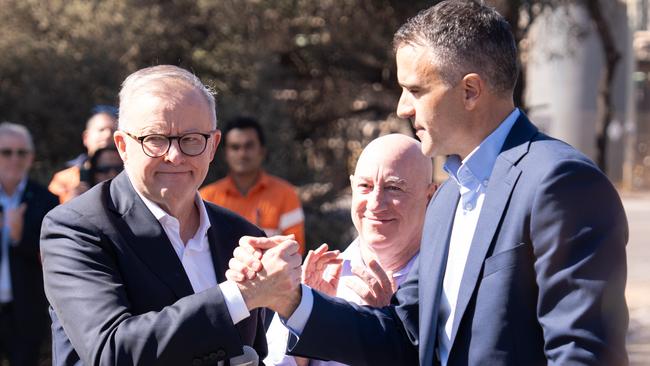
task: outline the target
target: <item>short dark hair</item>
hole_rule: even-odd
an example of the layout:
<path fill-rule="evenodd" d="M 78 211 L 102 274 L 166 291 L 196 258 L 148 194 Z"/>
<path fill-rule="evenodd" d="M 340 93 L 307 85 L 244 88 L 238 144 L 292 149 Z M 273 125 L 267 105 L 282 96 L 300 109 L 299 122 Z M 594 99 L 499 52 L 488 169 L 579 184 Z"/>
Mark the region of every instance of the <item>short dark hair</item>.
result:
<path fill-rule="evenodd" d="M 495 92 L 500 94 L 511 93 L 515 86 L 519 71 L 518 67 L 516 43 L 509 24 L 495 9 L 471 0 L 446 0 L 421 12 L 406 22 L 394 35 L 393 44 L 395 50 L 407 44 L 425 46 L 432 50 L 435 65 L 439 68 L 442 79 L 449 85 L 456 85 L 466 75 L 473 72 L 479 74 Z"/>
<path fill-rule="evenodd" d="M 118 108 L 114 106 L 110 105 L 106 105 L 98 104 L 100 105 L 96 105 L 91 108 L 91 117 L 97 114 L 107 114 L 113 117 L 113 118 L 117 120 L 119 113 Z"/>
<path fill-rule="evenodd" d="M 265 146 L 265 138 L 262 127 L 256 119 L 251 117 L 243 116 L 238 116 L 226 122 L 224 129 L 222 130 L 222 134 L 224 141 L 224 145 L 228 144 L 227 143 L 227 136 L 230 131 L 234 129 L 254 129 L 256 132 L 261 146 Z"/>

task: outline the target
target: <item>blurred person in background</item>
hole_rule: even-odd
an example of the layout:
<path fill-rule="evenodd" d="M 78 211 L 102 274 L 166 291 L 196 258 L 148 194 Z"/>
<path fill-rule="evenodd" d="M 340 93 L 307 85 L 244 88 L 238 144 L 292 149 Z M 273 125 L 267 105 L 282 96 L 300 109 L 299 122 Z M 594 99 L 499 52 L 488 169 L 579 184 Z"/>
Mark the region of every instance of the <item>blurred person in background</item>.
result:
<path fill-rule="evenodd" d="M 225 156 L 225 160 L 228 167 L 228 176 L 204 187 L 200 191 L 202 198 L 208 201 L 229 209 L 239 214 L 265 231 L 267 236 L 293 234 L 301 246 L 300 252 L 304 254 L 304 214 L 294 186 L 282 179 L 266 173 L 262 167 L 267 153 L 265 145 L 265 137 L 261 126 L 257 120 L 249 117 L 238 117 L 226 123 L 223 133 Z"/>
<path fill-rule="evenodd" d="M 432 180 L 432 160 L 422 154 L 419 141 L 405 135 L 392 134 L 379 137 L 366 146 L 358 160 L 354 174 L 350 176 L 352 193 L 351 216 L 358 236 L 340 256 L 341 264 L 329 260 L 326 243 L 314 251 L 309 251 L 303 267 L 303 283 L 328 295 L 339 297 L 358 304 L 379 307 L 388 305 L 393 294 L 397 288 L 406 278 L 419 253 L 421 235 L 427 205 L 436 188 Z M 289 332 L 280 322 L 279 317 L 275 316 L 267 333 L 267 341 L 269 345 L 269 355 L 264 361 L 267 366 L 333 366 L 344 365 L 337 362 L 313 360 L 285 355 Z"/>
<path fill-rule="evenodd" d="M 39 252 L 39 242 L 41 223 L 46 213 L 58 204 L 58 199 L 44 187 L 28 179 L 28 174 L 34 158 L 34 144 L 30 133 L 24 126 L 3 121 L 0 125 L 0 218 L 2 225 L 0 232 L 0 359 L 7 359 L 10 365 L 37 365 L 40 348 L 46 336 L 48 322 L 46 301 L 43 289 L 43 280 Z"/>
<path fill-rule="evenodd" d="M 118 151 L 114 146 L 103 148 L 97 150 L 90 159 L 90 167 L 89 169 L 91 178 L 90 182 L 92 186 L 103 181 L 114 178 L 116 176 L 123 170 L 123 163 Z"/>
<path fill-rule="evenodd" d="M 90 188 L 98 183 L 116 177 L 123 169 L 123 163 L 116 147 L 112 146 L 97 149 L 87 162 L 88 168 L 80 170 L 80 182 L 77 188 L 74 192 L 74 195 L 77 196 L 85 192 Z"/>
<path fill-rule="evenodd" d="M 113 133 L 117 127 L 117 108 L 110 106 L 100 105 L 95 107 L 91 110 L 92 115 L 86 123 L 86 127 L 82 134 L 82 138 L 83 144 L 86 148 L 86 152 L 81 154 L 76 158 L 68 162 L 69 167 L 56 173 L 50 183 L 48 189 L 59 197 L 61 203 L 66 202 L 72 198 L 77 196 L 88 189 L 88 183 L 90 164 L 89 160 L 98 149 L 113 145 Z"/>

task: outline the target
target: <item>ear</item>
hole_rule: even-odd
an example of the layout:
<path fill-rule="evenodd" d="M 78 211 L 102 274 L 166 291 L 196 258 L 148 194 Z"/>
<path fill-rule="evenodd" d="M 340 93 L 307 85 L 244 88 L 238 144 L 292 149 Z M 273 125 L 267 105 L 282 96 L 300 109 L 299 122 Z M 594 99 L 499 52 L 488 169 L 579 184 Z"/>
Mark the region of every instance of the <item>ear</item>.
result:
<path fill-rule="evenodd" d="M 435 183 L 430 183 L 426 190 L 427 194 L 427 201 L 430 201 L 433 196 L 435 193 L 438 187 L 439 186 Z"/>
<path fill-rule="evenodd" d="M 219 144 L 221 140 L 222 135 L 220 130 L 216 130 L 213 134 L 211 138 L 213 140 L 211 144 L 211 151 L 209 152 L 210 160 L 211 161 L 213 160 Z"/>
<path fill-rule="evenodd" d="M 30 171 L 29 170 L 32 166 L 34 159 L 35 155 L 34 151 L 31 151 L 26 157 L 26 171 Z"/>
<path fill-rule="evenodd" d="M 114 143 L 120 155 L 121 158 L 125 163 L 127 158 L 126 149 L 126 143 L 125 139 L 129 137 L 119 130 L 114 132 L 113 139 L 114 139 Z"/>
<path fill-rule="evenodd" d="M 87 147 L 87 139 L 88 135 L 88 131 L 87 129 L 82 132 L 82 142 L 85 147 Z"/>
<path fill-rule="evenodd" d="M 466 110 L 474 110 L 476 107 L 482 95 L 485 90 L 485 85 L 479 74 L 471 73 L 464 76 L 461 82 L 463 88 L 464 96 L 464 103 Z"/>

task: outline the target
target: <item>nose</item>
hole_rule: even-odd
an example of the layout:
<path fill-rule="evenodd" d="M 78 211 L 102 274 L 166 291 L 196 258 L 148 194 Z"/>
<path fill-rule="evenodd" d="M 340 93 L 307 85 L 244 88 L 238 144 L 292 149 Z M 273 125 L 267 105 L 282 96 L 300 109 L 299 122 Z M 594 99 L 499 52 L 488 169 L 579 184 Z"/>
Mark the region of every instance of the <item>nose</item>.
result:
<path fill-rule="evenodd" d="M 368 211 L 375 212 L 379 212 L 383 211 L 386 207 L 385 202 L 385 195 L 383 191 L 376 187 L 373 191 L 368 194 L 366 207 Z"/>
<path fill-rule="evenodd" d="M 179 147 L 179 143 L 178 139 L 170 141 L 170 145 L 169 148 L 167 152 L 164 157 L 165 161 L 171 163 L 175 165 L 177 165 L 183 162 L 184 156 Z"/>
<path fill-rule="evenodd" d="M 397 113 L 398 117 L 407 119 L 412 118 L 415 114 L 415 110 L 412 103 L 410 95 L 407 91 L 403 91 L 400 97 L 397 108 Z"/>

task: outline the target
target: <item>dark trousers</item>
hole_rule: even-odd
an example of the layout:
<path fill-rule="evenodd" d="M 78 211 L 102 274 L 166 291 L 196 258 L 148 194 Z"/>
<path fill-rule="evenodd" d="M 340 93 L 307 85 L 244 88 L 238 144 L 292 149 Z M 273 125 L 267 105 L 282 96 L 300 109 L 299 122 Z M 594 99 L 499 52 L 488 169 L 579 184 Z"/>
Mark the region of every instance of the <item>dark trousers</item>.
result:
<path fill-rule="evenodd" d="M 0 360 L 4 359 L 8 360 L 11 366 L 37 366 L 40 353 L 41 342 L 37 334 L 30 337 L 25 337 L 23 332 L 18 328 L 22 325 L 16 323 L 13 306 L 11 303 L 0 305 Z"/>

